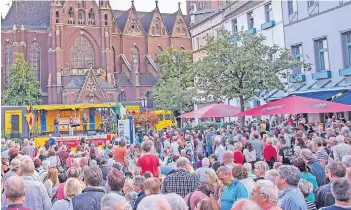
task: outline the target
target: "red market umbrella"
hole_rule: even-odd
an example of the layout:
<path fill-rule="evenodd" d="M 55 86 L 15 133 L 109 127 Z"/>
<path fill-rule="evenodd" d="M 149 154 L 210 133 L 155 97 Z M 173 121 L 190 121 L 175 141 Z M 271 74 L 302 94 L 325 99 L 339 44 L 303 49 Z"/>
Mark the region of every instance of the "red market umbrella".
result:
<path fill-rule="evenodd" d="M 338 112 L 351 111 L 351 106 L 333 102 L 309 98 L 298 96 L 293 96 L 285 98 L 257 107 L 247 110 L 236 115 L 237 116 L 259 116 L 266 115 L 285 114 L 289 114 L 312 113 L 323 113 Z"/>
<path fill-rule="evenodd" d="M 211 104 L 213 105 L 209 105 L 194 111 L 183 114 L 179 117 L 184 118 L 203 118 L 222 117 L 233 117 L 238 113 L 240 112 L 240 108 L 233 106 L 222 104 Z"/>

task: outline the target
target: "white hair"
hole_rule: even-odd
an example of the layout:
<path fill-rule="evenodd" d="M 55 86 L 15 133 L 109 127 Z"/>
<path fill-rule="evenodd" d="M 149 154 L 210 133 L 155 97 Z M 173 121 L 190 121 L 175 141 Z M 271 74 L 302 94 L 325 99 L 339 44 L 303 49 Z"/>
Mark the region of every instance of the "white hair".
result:
<path fill-rule="evenodd" d="M 217 135 L 214 140 L 216 141 L 214 142 L 221 142 L 222 137 L 219 135 Z"/>
<path fill-rule="evenodd" d="M 335 137 L 337 138 L 336 139 L 337 143 L 345 142 L 345 137 L 343 135 L 339 135 Z"/>
<path fill-rule="evenodd" d="M 162 196 L 167 199 L 167 200 L 170 205 L 172 210 L 188 210 L 188 207 L 184 199 L 179 195 L 175 193 L 171 193 L 167 194 L 163 194 Z"/>
<path fill-rule="evenodd" d="M 247 171 L 248 173 L 252 173 L 252 167 L 251 163 L 244 163 L 243 166 Z"/>
<path fill-rule="evenodd" d="M 207 158 L 203 158 L 202 161 L 202 166 L 209 166 L 210 164 L 209 159 Z"/>
<path fill-rule="evenodd" d="M 260 190 L 261 193 L 263 193 L 269 197 L 269 201 L 273 203 L 277 203 L 278 199 L 278 192 L 279 192 L 277 187 L 271 181 L 267 180 L 258 180 L 256 184 L 256 185 Z"/>
<path fill-rule="evenodd" d="M 101 209 L 104 210 L 110 210 L 119 209 L 118 207 L 124 206 L 122 207 L 125 209 L 131 209 L 131 208 L 127 200 L 122 196 L 115 193 L 108 193 L 103 196 L 101 200 Z"/>
<path fill-rule="evenodd" d="M 346 155 L 342 157 L 342 162 L 348 165 L 348 167 L 351 167 L 351 155 Z"/>
<path fill-rule="evenodd" d="M 142 199 L 137 208 L 137 210 L 161 210 L 162 205 L 167 205 L 169 206 L 167 199 L 163 196 L 158 194 L 157 195 L 153 195 L 147 196 L 146 197 Z"/>
<path fill-rule="evenodd" d="M 42 166 L 45 171 L 47 171 L 49 169 L 50 161 L 49 160 L 45 160 L 42 162 Z"/>
<path fill-rule="evenodd" d="M 249 210 L 261 210 L 261 207 L 253 201 L 251 200 L 246 199 L 243 199 L 236 201 L 233 206 L 232 209 Z"/>
<path fill-rule="evenodd" d="M 267 180 L 272 181 L 270 182 L 275 183 L 275 180 L 278 175 L 278 171 L 274 169 L 270 169 L 272 170 L 268 170 L 265 174 L 264 179 Z"/>

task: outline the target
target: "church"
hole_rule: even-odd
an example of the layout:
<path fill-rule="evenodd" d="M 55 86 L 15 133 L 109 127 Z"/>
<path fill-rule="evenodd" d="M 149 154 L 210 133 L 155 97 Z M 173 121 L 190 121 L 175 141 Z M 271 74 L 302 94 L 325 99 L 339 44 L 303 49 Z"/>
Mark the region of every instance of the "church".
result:
<path fill-rule="evenodd" d="M 137 11 L 132 0 L 130 8 L 126 11 L 111 9 L 109 0 L 91 1 L 70 1 L 66 0 L 38 1 L 24 1 L 14 0 L 6 16 L 2 21 L 1 30 L 2 59 L 1 64 L 2 84 L 0 89 L 5 90 L 10 66 L 15 61 L 15 53 L 23 53 L 34 73 L 44 94 L 43 99 L 43 104 L 65 104 L 139 101 L 142 96 L 151 100 L 152 87 L 156 84 L 159 71 L 155 60 L 161 52 L 171 46 L 180 49 L 191 50 L 191 38 L 188 28 L 189 20 L 188 16 L 183 15 L 179 5 L 174 5 L 175 12 L 170 14 L 159 11 L 157 0 L 155 4 L 155 9 L 150 12 Z"/>

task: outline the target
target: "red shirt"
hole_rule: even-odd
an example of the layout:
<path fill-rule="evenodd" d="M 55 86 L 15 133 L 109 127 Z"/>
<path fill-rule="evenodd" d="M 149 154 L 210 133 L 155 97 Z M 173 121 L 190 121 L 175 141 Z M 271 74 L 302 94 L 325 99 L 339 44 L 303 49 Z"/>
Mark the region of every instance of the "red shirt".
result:
<path fill-rule="evenodd" d="M 236 151 L 235 153 L 234 151 L 234 160 L 236 164 L 241 164 L 242 165 L 244 161 L 244 157 L 242 153 L 240 151 Z"/>
<path fill-rule="evenodd" d="M 274 158 L 274 160 L 277 160 L 277 152 L 275 148 L 270 144 L 266 145 L 268 146 L 265 146 L 263 153 L 264 159 L 265 161 L 269 161 L 272 158 Z"/>
<path fill-rule="evenodd" d="M 159 160 L 155 155 L 149 154 L 143 154 L 138 160 L 136 165 L 141 168 L 142 172 L 141 170 L 142 176 L 145 172 L 149 172 L 148 171 L 152 173 L 154 177 L 158 177 L 159 176 L 158 172 L 158 168 L 160 165 Z"/>
<path fill-rule="evenodd" d="M 119 146 L 115 148 L 114 151 L 114 160 L 117 162 L 119 162 L 123 164 L 124 165 L 125 163 L 124 158 L 126 157 L 127 153 L 126 149 L 123 147 L 119 147 Z"/>
<path fill-rule="evenodd" d="M 56 195 L 57 200 L 61 200 L 65 198 L 64 191 L 64 187 L 65 183 L 59 183 L 57 188 Z"/>

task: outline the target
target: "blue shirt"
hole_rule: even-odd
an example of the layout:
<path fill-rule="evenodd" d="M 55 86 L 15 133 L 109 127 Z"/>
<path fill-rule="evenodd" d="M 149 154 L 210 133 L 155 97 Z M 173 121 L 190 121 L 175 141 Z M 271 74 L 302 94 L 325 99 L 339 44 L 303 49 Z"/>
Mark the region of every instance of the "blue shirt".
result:
<path fill-rule="evenodd" d="M 50 138 L 48 141 L 49 147 L 51 147 L 55 145 L 56 144 L 56 140 L 54 138 Z"/>
<path fill-rule="evenodd" d="M 315 202 L 314 191 L 318 189 L 318 185 L 317 182 L 316 177 L 311 174 L 312 173 L 301 172 L 300 175 L 300 179 L 303 179 L 309 182 L 313 185 L 314 189 L 313 192 L 310 193 L 306 199 L 306 200 L 311 202 Z"/>
<path fill-rule="evenodd" d="M 239 179 L 235 179 L 227 186 L 223 187 L 222 191 L 221 202 L 221 210 L 230 210 L 235 202 L 236 201 L 240 199 L 247 198 L 248 198 L 248 193 L 244 185 L 237 180 Z"/>
<path fill-rule="evenodd" d="M 279 192 L 278 198 L 278 205 L 284 210 L 307 210 L 307 206 L 303 195 L 299 188 L 291 186 Z"/>

